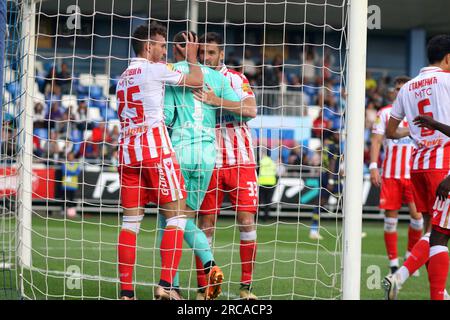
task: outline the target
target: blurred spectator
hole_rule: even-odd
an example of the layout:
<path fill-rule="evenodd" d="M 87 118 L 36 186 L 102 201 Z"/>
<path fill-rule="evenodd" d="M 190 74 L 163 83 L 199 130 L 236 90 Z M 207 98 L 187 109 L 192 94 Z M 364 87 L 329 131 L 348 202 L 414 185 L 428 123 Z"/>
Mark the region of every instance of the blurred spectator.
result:
<path fill-rule="evenodd" d="M 244 59 L 243 59 L 241 64 L 243 69 L 243 73 L 250 79 L 254 79 L 256 76 L 257 72 L 256 65 L 254 61 L 254 58 L 252 58 L 252 53 L 249 49 L 245 49 L 244 55 Z"/>
<path fill-rule="evenodd" d="M 115 125 L 110 132 L 108 136 L 109 136 L 109 139 L 110 143 L 107 143 L 106 147 L 107 149 L 106 153 L 110 155 L 113 154 L 118 149 L 119 133 L 120 135 L 119 127 L 116 125 Z"/>
<path fill-rule="evenodd" d="M 45 97 L 45 101 L 48 108 L 49 109 L 51 105 L 55 103 L 59 105 L 57 106 L 61 106 L 62 95 L 61 92 L 61 88 L 55 83 L 53 86 L 49 87 L 48 86 L 48 91 L 46 91 Z"/>
<path fill-rule="evenodd" d="M 302 147 L 297 143 L 295 143 L 295 145 L 293 149 L 290 152 L 288 159 L 288 164 L 290 165 L 294 165 L 299 166 L 297 165 L 302 165 L 302 157 L 303 159 L 302 151 Z"/>
<path fill-rule="evenodd" d="M 76 129 L 75 116 L 73 113 L 73 107 L 69 106 L 63 113 L 61 121 L 58 124 L 58 134 L 59 132 L 61 138 L 70 138 L 73 129 Z"/>
<path fill-rule="evenodd" d="M 287 90 L 290 91 L 295 92 L 298 94 L 291 96 L 293 95 L 288 96 L 290 104 L 291 105 L 300 106 L 305 105 L 309 105 L 310 103 L 308 95 L 305 94 L 303 88 L 300 77 L 299 76 L 295 74 L 291 76 L 291 84 L 287 86 Z"/>
<path fill-rule="evenodd" d="M 66 200 L 63 204 L 63 214 L 70 218 L 74 218 L 77 216 L 76 209 L 76 204 L 75 199 L 76 193 L 78 189 L 78 177 L 81 171 L 81 167 L 80 163 L 76 161 L 73 153 L 69 152 L 67 155 L 67 161 L 63 162 L 62 167 L 62 181 L 63 195 L 63 199 Z M 65 204 L 67 207 L 64 213 Z"/>
<path fill-rule="evenodd" d="M 53 88 L 56 83 L 55 79 L 56 77 L 56 68 L 53 66 L 49 71 L 45 77 L 45 82 L 44 80 L 45 85 L 44 86 L 45 90 L 44 90 L 46 93 L 52 91 L 52 86 Z"/>
<path fill-rule="evenodd" d="M 331 129 L 331 121 L 324 117 L 323 114 L 323 110 L 320 110 L 319 114 L 315 120 L 313 121 L 312 136 L 313 137 L 317 138 L 322 139 L 322 135 L 324 130 L 329 129 Z"/>
<path fill-rule="evenodd" d="M 324 119 L 328 121 L 328 129 L 335 131 L 340 131 L 343 127 L 343 118 L 342 111 L 336 100 L 335 96 L 331 93 L 327 93 L 324 101 L 323 114 Z M 324 134 L 324 138 L 328 138 L 330 131 L 325 130 Z"/>
<path fill-rule="evenodd" d="M 83 101 L 80 101 L 76 115 L 76 120 L 78 124 L 78 129 L 83 133 L 83 135 L 86 130 L 90 130 L 92 129 L 92 125 L 89 120 L 88 113 L 88 109 L 86 101 L 82 100 Z"/>
<path fill-rule="evenodd" d="M 3 120 L 1 128 L 1 143 L 0 148 L 1 148 L 0 152 L 2 156 L 2 159 L 6 159 L 6 160 L 10 161 L 12 157 L 16 154 L 17 129 L 16 124 L 17 124 L 15 119 L 9 112 L 5 112 L 3 116 Z"/>
<path fill-rule="evenodd" d="M 71 90 L 72 75 L 71 74 L 66 63 L 62 63 L 60 72 L 56 74 L 56 79 L 57 77 L 56 83 L 61 89 L 61 93 L 64 94 L 70 94 Z"/>
<path fill-rule="evenodd" d="M 365 87 L 366 85 L 366 90 L 371 91 L 376 89 L 377 87 L 377 82 L 376 80 L 372 78 L 372 76 L 370 72 L 366 72 L 366 82 Z"/>
<path fill-rule="evenodd" d="M 34 122 L 34 129 L 48 128 L 47 127 L 47 121 L 45 109 L 44 105 L 41 103 L 35 103 L 34 108 L 33 120 Z"/>
<path fill-rule="evenodd" d="M 58 160 L 59 158 L 61 149 L 58 143 L 58 135 L 56 131 L 51 131 L 49 139 L 46 140 L 42 149 L 42 154 L 45 159 L 51 159 Z"/>
<path fill-rule="evenodd" d="M 46 117 L 47 121 L 49 121 L 49 127 L 50 129 L 54 129 L 60 126 L 64 116 L 64 112 L 60 106 L 57 102 L 53 102 L 51 105 L 50 109 Z"/>
<path fill-rule="evenodd" d="M 307 49 L 306 52 L 302 65 L 303 78 L 305 82 L 305 83 L 310 84 L 314 82 L 315 81 L 316 73 L 316 69 L 318 65 L 318 61 L 316 61 L 314 49 Z"/>

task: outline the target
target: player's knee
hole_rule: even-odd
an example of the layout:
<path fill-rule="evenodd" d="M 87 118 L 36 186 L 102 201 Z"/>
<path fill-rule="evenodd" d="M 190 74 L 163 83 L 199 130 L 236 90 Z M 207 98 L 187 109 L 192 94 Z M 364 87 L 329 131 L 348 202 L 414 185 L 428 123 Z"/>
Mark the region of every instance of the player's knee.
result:
<path fill-rule="evenodd" d="M 142 221 L 144 216 L 142 215 L 138 215 L 136 216 L 123 216 L 122 230 L 123 229 L 125 229 L 133 232 L 136 234 L 138 234 L 140 229 L 141 221 Z"/>
<path fill-rule="evenodd" d="M 398 218 L 386 217 L 384 219 L 384 231 L 388 233 L 392 233 L 397 231 Z"/>
<path fill-rule="evenodd" d="M 238 213 L 238 223 L 240 227 L 249 228 L 254 228 L 255 222 L 255 218 L 253 214 L 249 213 Z"/>
<path fill-rule="evenodd" d="M 240 240 L 243 241 L 255 241 L 257 239 L 257 235 L 256 230 L 252 230 L 254 231 L 244 232 L 240 231 Z"/>
<path fill-rule="evenodd" d="M 415 230 L 422 230 L 424 225 L 424 221 L 423 218 L 418 219 L 410 218 L 410 227 Z"/>

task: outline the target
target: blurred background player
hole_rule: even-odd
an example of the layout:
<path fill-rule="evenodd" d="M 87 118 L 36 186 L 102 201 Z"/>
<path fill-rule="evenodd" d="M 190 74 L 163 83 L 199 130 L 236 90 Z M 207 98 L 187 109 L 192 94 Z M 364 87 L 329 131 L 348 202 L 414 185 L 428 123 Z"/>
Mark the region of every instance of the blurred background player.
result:
<path fill-rule="evenodd" d="M 327 130 L 323 132 L 323 146 L 321 152 L 320 180 L 319 199 L 319 204 L 313 208 L 312 221 L 309 234 L 309 238 L 313 240 L 322 240 L 323 238 L 320 234 L 320 216 L 322 212 L 326 210 L 325 206 L 328 202 L 330 195 L 336 195 L 340 194 L 342 189 L 341 182 L 338 175 L 342 175 L 341 160 L 342 151 L 339 132 L 335 131 Z"/>
<path fill-rule="evenodd" d="M 216 107 L 195 100 L 192 91 L 185 88 L 167 86 L 166 90 L 164 111 L 167 123 L 170 129 L 170 135 L 181 169 L 186 184 L 187 196 L 186 200 L 188 219 L 184 235 L 187 242 L 194 250 L 197 259 L 201 261 L 199 268 L 198 286 L 202 290 L 206 290 L 205 299 L 215 299 L 221 292 L 220 284 L 223 279 L 223 273 L 215 263 L 209 244 L 204 232 L 198 228 L 194 220 L 202 202 L 211 179 L 211 175 L 215 165 L 216 153 L 215 143 Z M 220 97 L 233 101 L 239 101 L 228 81 L 221 73 L 202 65 L 201 69 L 203 73 L 205 85 L 212 89 Z M 180 72 L 185 73 L 189 71 L 189 67 L 184 49 L 180 52 L 179 47 L 185 48 L 185 41 L 182 34 L 187 32 L 180 32 L 174 36 L 173 43 L 180 45 L 174 46 L 173 53 L 175 64 L 169 66 Z M 160 225 L 164 227 L 164 219 L 159 217 Z M 177 276 L 173 284 L 177 286 L 179 281 Z"/>
<path fill-rule="evenodd" d="M 252 118 L 256 117 L 256 102 L 254 94 L 246 77 L 241 73 L 229 69 L 223 64 L 224 56 L 223 38 L 218 34 L 210 32 L 204 35 L 199 39 L 200 44 L 199 57 L 200 62 L 220 72 L 229 79 L 232 87 L 241 100 L 236 102 L 219 98 L 211 90 L 197 91 L 196 96 L 199 100 L 221 108 L 217 110 L 216 141 L 217 156 L 215 166 L 208 189 L 202 205 L 199 217 L 200 226 L 205 232 L 210 242 L 212 242 L 217 216 L 220 211 L 225 191 L 229 196 L 233 207 L 236 211 L 240 234 L 241 281 L 240 294 L 241 299 L 258 299 L 252 292 L 252 283 L 254 262 L 256 257 L 256 233 L 255 218 L 258 206 L 258 190 L 255 158 L 250 130 L 246 122 Z"/>
<path fill-rule="evenodd" d="M 443 245 L 446 230 L 438 224 L 433 226 L 435 236 L 430 243 L 431 220 L 433 215 L 437 189 L 442 180 L 447 176 L 450 169 L 450 139 L 439 131 L 420 126 L 413 120 L 420 115 L 426 115 L 441 123 L 450 123 L 450 109 L 448 105 L 450 101 L 450 37 L 446 35 L 432 37 L 427 46 L 427 54 L 430 65 L 421 69 L 420 74 L 404 85 L 400 91 L 391 111 L 391 115 L 386 132 L 387 138 L 400 139 L 409 135 L 413 138 L 417 147 L 412 156 L 411 179 L 414 189 L 414 200 L 418 211 L 422 212 L 427 232 L 414 247 L 410 256 L 396 273 L 385 278 L 383 283 L 388 299 L 395 299 L 399 290 L 408 277 L 422 266 L 430 259 L 430 264 L 427 269 L 430 282 L 430 293 L 432 299 L 443 299 L 445 294 L 441 279 L 448 273 L 448 247 Z M 409 128 L 398 128 L 405 116 L 409 124 Z M 431 252 L 430 245 L 434 247 Z"/>
<path fill-rule="evenodd" d="M 80 163 L 75 160 L 74 153 L 70 152 L 67 155 L 67 161 L 62 163 L 62 168 L 61 168 L 63 176 L 62 183 L 63 190 L 66 201 L 67 209 L 63 214 L 70 218 L 75 218 L 77 215 L 76 211 L 76 207 L 77 203 L 74 201 L 79 184 L 78 179 L 81 169 Z M 63 205 L 64 208 L 64 202 Z"/>
<path fill-rule="evenodd" d="M 132 45 L 137 58 L 132 58 L 128 67 L 122 74 L 117 85 L 117 98 L 119 102 L 118 114 L 121 124 L 119 143 L 119 173 L 121 188 L 120 193 L 123 210 L 123 223 L 118 242 L 118 255 L 121 290 L 120 297 L 125 300 L 134 299 L 133 274 L 136 256 L 136 239 L 144 213 L 144 207 L 150 201 L 156 204 L 167 220 L 161 243 L 161 272 L 159 284 L 155 288 L 154 295 L 156 299 L 181 299 L 178 293 L 171 287 L 181 258 L 184 229 L 186 224 L 186 217 L 180 210 L 185 208 L 185 198 L 184 183 L 164 121 L 163 109 L 164 83 L 194 87 L 203 86 L 203 75 L 197 63 L 198 46 L 190 36 L 186 59 L 190 62 L 189 69 L 190 73 L 184 74 L 171 70 L 165 64 L 160 62 L 166 55 L 166 28 L 156 23 L 137 27 L 133 34 Z"/>
<path fill-rule="evenodd" d="M 397 240 L 398 211 L 404 203 L 408 206 L 410 215 L 410 222 L 408 230 L 408 241 L 407 250 L 405 258 L 408 258 L 412 249 L 422 235 L 423 223 L 422 213 L 418 213 L 415 206 L 413 196 L 413 189 L 410 179 L 410 166 L 411 156 L 414 146 L 412 140 L 408 137 L 396 140 L 389 139 L 385 139 L 385 133 L 389 118 L 392 105 L 388 105 L 380 110 L 374 123 L 372 132 L 370 153 L 371 161 L 370 168 L 370 175 L 372 184 L 377 187 L 381 187 L 380 200 L 380 209 L 385 209 L 384 230 L 384 237 L 386 249 L 389 260 L 389 265 L 391 273 L 395 273 L 399 267 Z M 394 79 L 395 93 L 399 92 L 401 88 L 411 78 L 404 76 Z M 378 168 L 378 161 L 382 144 L 385 155 L 382 166 L 382 174 L 381 178 Z M 407 127 L 408 125 L 406 120 L 400 123 L 400 127 Z"/>
<path fill-rule="evenodd" d="M 267 148 L 263 148 L 262 152 L 263 156 L 259 162 L 258 173 L 259 195 L 259 212 L 263 211 L 264 214 L 259 213 L 260 218 L 264 221 L 268 220 L 270 209 L 271 209 L 272 199 L 275 189 L 277 182 L 277 165 L 271 157 L 271 150 Z"/>

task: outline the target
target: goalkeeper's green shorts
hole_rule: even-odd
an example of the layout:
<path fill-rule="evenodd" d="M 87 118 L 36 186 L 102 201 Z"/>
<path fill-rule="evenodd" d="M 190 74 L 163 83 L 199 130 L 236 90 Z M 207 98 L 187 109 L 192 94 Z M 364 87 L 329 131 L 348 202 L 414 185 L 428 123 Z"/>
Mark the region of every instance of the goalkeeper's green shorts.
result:
<path fill-rule="evenodd" d="M 192 210 L 197 211 L 200 209 L 202 203 L 209 185 L 212 173 L 215 167 L 216 153 L 215 142 L 203 142 L 189 145 L 174 145 L 174 147 L 176 154 L 185 182 L 187 197 L 186 203 Z"/>

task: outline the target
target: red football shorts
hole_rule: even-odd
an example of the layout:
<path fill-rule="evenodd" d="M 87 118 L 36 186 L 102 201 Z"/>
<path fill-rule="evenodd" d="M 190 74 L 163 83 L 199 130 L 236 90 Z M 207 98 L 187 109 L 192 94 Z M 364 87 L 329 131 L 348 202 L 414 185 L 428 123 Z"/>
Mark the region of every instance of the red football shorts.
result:
<path fill-rule="evenodd" d="M 131 208 L 144 207 L 147 203 L 151 202 L 157 205 L 163 205 L 167 203 L 186 198 L 186 190 L 180 168 L 175 156 L 163 158 L 156 162 L 142 163 L 137 166 L 123 165 L 119 166 L 119 175 L 121 187 L 120 196 L 121 194 L 121 203 L 124 208 Z"/>
<path fill-rule="evenodd" d="M 382 178 L 380 200 L 380 209 L 389 210 L 398 210 L 401 208 L 402 204 L 406 204 L 414 202 L 413 193 L 413 187 L 411 181 L 407 179 Z"/>
<path fill-rule="evenodd" d="M 258 187 L 255 165 L 240 165 L 238 166 L 228 166 L 214 169 L 209 186 L 201 207 L 199 213 L 204 215 L 211 214 L 219 214 L 221 208 L 225 193 L 227 193 L 230 199 L 232 205 L 232 209 L 238 212 L 248 212 L 256 214 L 258 210 Z"/>
<path fill-rule="evenodd" d="M 432 170 L 434 171 L 429 171 L 411 172 L 411 181 L 413 185 L 414 201 L 418 212 L 426 213 L 430 214 L 434 211 L 433 208 L 436 198 L 436 191 L 438 186 L 447 175 L 448 175 L 449 171 L 447 170 Z"/>

